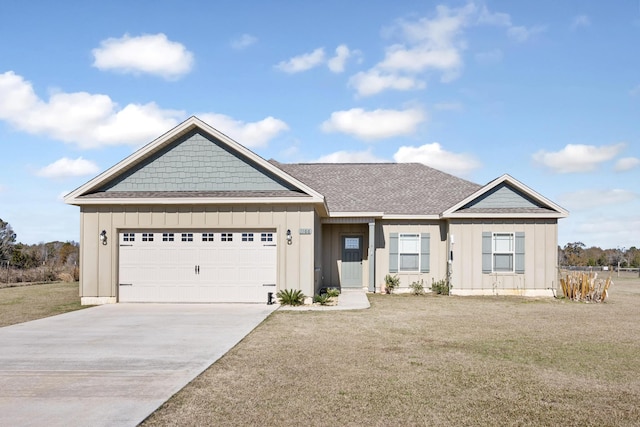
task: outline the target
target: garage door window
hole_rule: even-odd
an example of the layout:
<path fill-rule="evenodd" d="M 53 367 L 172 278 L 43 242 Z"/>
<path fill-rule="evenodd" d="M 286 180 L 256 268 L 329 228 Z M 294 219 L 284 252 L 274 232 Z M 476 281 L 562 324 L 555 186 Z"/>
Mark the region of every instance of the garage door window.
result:
<path fill-rule="evenodd" d="M 193 240 L 193 233 L 182 233 L 181 238 L 182 241 L 185 242 L 192 242 Z"/>
<path fill-rule="evenodd" d="M 254 241 L 254 234 L 252 233 L 242 233 L 242 241 L 245 242 L 250 242 Z"/>
<path fill-rule="evenodd" d="M 213 242 L 214 240 L 214 233 L 202 233 L 202 241 L 205 242 Z"/>
<path fill-rule="evenodd" d="M 165 242 L 174 241 L 174 233 L 163 233 L 163 239 L 161 239 Z"/>
<path fill-rule="evenodd" d="M 153 242 L 154 240 L 154 234 L 152 233 L 142 233 L 142 241 L 145 242 Z"/>
<path fill-rule="evenodd" d="M 135 233 L 124 233 L 123 236 L 123 241 L 127 242 L 131 242 L 135 241 Z"/>
<path fill-rule="evenodd" d="M 221 233 L 221 241 L 228 242 L 234 241 L 233 240 L 233 234 L 231 233 Z"/>
<path fill-rule="evenodd" d="M 273 240 L 273 233 L 261 233 L 261 241 L 264 242 L 272 242 Z"/>

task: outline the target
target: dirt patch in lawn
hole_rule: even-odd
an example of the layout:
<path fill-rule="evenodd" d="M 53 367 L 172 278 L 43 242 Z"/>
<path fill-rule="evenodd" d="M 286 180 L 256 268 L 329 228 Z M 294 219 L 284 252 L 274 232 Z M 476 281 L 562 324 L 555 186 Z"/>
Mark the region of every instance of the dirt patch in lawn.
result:
<path fill-rule="evenodd" d="M 8 287 L 0 288 L 0 327 L 38 319 L 80 309 L 85 307 L 81 306 L 78 294 L 78 283 L 68 283 L 51 283 L 26 286 Z"/>
<path fill-rule="evenodd" d="M 232 350 L 161 407 L 143 425 L 468 425 L 563 425 L 567 426 L 638 425 L 640 393 L 640 327 L 638 316 L 640 281 L 634 277 L 615 279 L 606 304 L 577 303 L 564 300 L 505 297 L 465 297 L 393 295 L 370 295 L 371 309 L 345 312 L 276 312 Z"/>

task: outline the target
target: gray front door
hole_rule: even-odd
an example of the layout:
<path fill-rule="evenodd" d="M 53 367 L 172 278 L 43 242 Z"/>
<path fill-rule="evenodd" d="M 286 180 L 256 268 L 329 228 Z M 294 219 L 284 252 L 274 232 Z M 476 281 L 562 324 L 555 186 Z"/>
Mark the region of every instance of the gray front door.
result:
<path fill-rule="evenodd" d="M 358 288 L 362 287 L 362 236 L 342 236 L 342 256 L 341 279 L 341 287 L 346 288 Z"/>

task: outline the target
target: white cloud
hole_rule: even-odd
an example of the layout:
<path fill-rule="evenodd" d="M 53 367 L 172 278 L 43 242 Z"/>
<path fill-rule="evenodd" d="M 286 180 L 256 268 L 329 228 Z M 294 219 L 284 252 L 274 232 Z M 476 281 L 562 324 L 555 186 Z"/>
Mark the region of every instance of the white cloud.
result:
<path fill-rule="evenodd" d="M 250 34 L 245 33 L 236 39 L 232 40 L 230 44 L 233 49 L 240 50 L 244 49 L 256 43 L 258 39 Z"/>
<path fill-rule="evenodd" d="M 120 145 L 124 144 L 137 145 L 151 140 L 177 124 L 185 115 L 183 111 L 163 110 L 154 103 L 140 104 L 128 104 L 122 109 L 106 95 L 83 92 L 67 93 L 60 92 L 52 94 L 48 101 L 40 99 L 35 93 L 30 82 L 11 71 L 0 74 L 0 119 L 6 121 L 16 128 L 27 133 L 44 135 L 62 141 L 76 144 L 82 148 L 94 148 L 107 145 Z"/>
<path fill-rule="evenodd" d="M 490 12 L 484 4 L 478 17 L 478 23 L 483 24 L 498 26 L 511 27 L 512 23 L 510 15 L 506 13 L 496 12 Z"/>
<path fill-rule="evenodd" d="M 507 33 L 510 38 L 517 42 L 523 42 L 527 41 L 536 35 L 545 31 L 546 31 L 546 27 L 542 26 L 536 26 L 528 28 L 524 26 L 512 26 L 508 28 Z"/>
<path fill-rule="evenodd" d="M 501 61 L 503 57 L 503 52 L 499 49 L 493 49 L 491 50 L 477 53 L 475 56 L 476 61 L 481 64 L 492 64 L 497 63 Z"/>
<path fill-rule="evenodd" d="M 290 74 L 305 71 L 320 65 L 325 61 L 325 55 L 324 48 L 316 48 L 313 52 L 300 55 L 292 58 L 286 61 L 282 61 L 276 65 L 276 68 L 282 71 Z"/>
<path fill-rule="evenodd" d="M 581 27 L 587 27 L 591 25 L 591 22 L 589 16 L 582 14 L 581 15 L 575 16 L 572 21 L 571 26 L 570 26 L 572 30 L 575 30 Z"/>
<path fill-rule="evenodd" d="M 557 173 L 587 172 L 595 170 L 601 163 L 611 160 L 624 149 L 625 143 L 618 143 L 618 144 L 598 146 L 578 144 L 568 144 L 562 150 L 555 152 L 548 152 L 544 150 L 540 150 L 532 156 L 534 161 L 542 165 L 547 167 Z"/>
<path fill-rule="evenodd" d="M 613 205 L 618 205 L 635 200 L 640 198 L 639 194 L 628 190 L 618 189 L 599 189 L 595 190 L 583 190 L 564 194 L 559 197 L 560 204 L 572 211 L 584 210 L 595 207 L 601 207 Z"/>
<path fill-rule="evenodd" d="M 592 243 L 586 242 L 596 242 L 601 248 L 612 248 L 637 246 L 640 238 L 640 215 L 633 213 L 626 215 L 611 215 L 604 213 L 578 219 L 578 223 L 575 229 L 576 233 L 580 236 L 580 240 L 585 242 L 589 247 Z"/>
<path fill-rule="evenodd" d="M 327 64 L 330 70 L 335 73 L 340 73 L 344 71 L 346 62 L 353 54 L 358 52 L 352 52 L 346 45 L 342 44 L 336 48 L 335 53 L 336 55 L 330 59 Z"/>
<path fill-rule="evenodd" d="M 630 170 L 640 166 L 640 158 L 632 157 L 624 157 L 626 158 L 621 158 L 615 163 L 614 170 L 617 172 L 621 172 Z"/>
<path fill-rule="evenodd" d="M 401 146 L 393 156 L 395 161 L 399 163 L 421 163 L 439 170 L 447 172 L 456 175 L 466 175 L 481 166 L 480 162 L 470 155 L 462 153 L 455 153 L 444 150 L 439 143 L 435 142 L 417 147 L 409 146 Z"/>
<path fill-rule="evenodd" d="M 271 116 L 259 121 L 246 123 L 222 114 L 210 113 L 202 113 L 197 116 L 216 129 L 225 134 L 246 147 L 259 147 L 267 145 L 270 140 L 274 138 L 282 132 L 289 129 L 288 125 L 284 122 Z"/>
<path fill-rule="evenodd" d="M 144 35 L 136 37 L 132 37 L 127 34 L 120 38 L 111 38 L 104 40 L 100 43 L 101 47 L 92 50 L 94 61 L 93 66 L 101 70 L 113 70 L 124 73 L 139 74 L 143 73 L 157 75 L 167 79 L 176 79 L 191 71 L 194 61 L 194 55 L 181 43 L 170 41 L 165 34 L 160 33 L 153 35 Z"/>
<path fill-rule="evenodd" d="M 64 157 L 42 168 L 36 172 L 37 175 L 48 178 L 62 178 L 83 176 L 96 174 L 100 170 L 96 163 L 93 162 L 80 157 L 76 159 L 71 159 Z"/>
<path fill-rule="evenodd" d="M 316 160 L 317 163 L 380 163 L 389 162 L 388 160 L 379 158 L 372 153 L 370 149 L 365 151 L 339 151 L 323 156 Z"/>
<path fill-rule="evenodd" d="M 329 120 L 326 121 L 320 126 L 324 132 L 338 132 L 352 135 L 357 138 L 365 140 L 373 140 L 413 134 L 416 130 L 418 125 L 426 120 L 426 114 L 420 109 L 394 110 L 387 110 L 379 109 L 371 111 L 366 111 L 360 108 L 355 108 L 350 110 L 333 112 Z"/>
<path fill-rule="evenodd" d="M 425 83 L 412 77 L 400 76 L 395 74 L 383 73 L 376 69 L 372 69 L 365 72 L 360 72 L 356 74 L 349 79 L 349 86 L 354 87 L 360 96 L 368 96 L 376 94 L 388 89 L 402 90 L 421 89 L 426 87 Z"/>

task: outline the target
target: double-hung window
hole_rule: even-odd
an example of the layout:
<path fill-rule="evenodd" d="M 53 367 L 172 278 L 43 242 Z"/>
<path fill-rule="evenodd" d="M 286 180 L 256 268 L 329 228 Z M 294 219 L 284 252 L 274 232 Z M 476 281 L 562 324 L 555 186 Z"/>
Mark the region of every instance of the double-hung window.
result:
<path fill-rule="evenodd" d="M 514 272 L 514 233 L 494 233 L 492 239 L 493 272 Z"/>
<path fill-rule="evenodd" d="M 420 234 L 399 234 L 398 250 L 399 252 L 399 271 L 419 271 L 420 257 Z"/>

